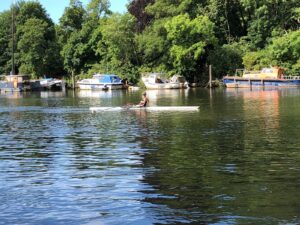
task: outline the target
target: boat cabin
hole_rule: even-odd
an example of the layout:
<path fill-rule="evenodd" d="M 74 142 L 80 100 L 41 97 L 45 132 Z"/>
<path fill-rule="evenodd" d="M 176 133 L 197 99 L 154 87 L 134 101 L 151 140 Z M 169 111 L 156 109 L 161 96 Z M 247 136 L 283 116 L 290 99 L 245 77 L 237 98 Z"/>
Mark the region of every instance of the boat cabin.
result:
<path fill-rule="evenodd" d="M 26 89 L 30 89 L 30 79 L 29 75 L 3 75 L 4 76 L 1 76 L 2 80 L 0 83 L 0 90 L 3 91 L 22 91 Z"/>
<path fill-rule="evenodd" d="M 21 83 L 29 81 L 30 78 L 29 75 L 6 75 L 4 76 L 5 80 L 5 81 L 10 82 L 14 82 Z"/>
<path fill-rule="evenodd" d="M 244 71 L 243 76 L 243 78 L 254 79 L 279 79 L 283 78 L 284 72 L 284 71 L 282 68 L 278 67 L 272 67 L 270 68 L 264 68 L 260 71 Z"/>
<path fill-rule="evenodd" d="M 185 77 L 179 75 L 175 75 L 171 77 L 170 80 L 171 83 L 185 83 L 186 81 Z"/>
<path fill-rule="evenodd" d="M 149 74 L 149 75 L 142 78 L 143 81 L 148 83 L 155 84 L 160 84 L 165 83 L 161 78 L 159 73 L 153 73 Z"/>

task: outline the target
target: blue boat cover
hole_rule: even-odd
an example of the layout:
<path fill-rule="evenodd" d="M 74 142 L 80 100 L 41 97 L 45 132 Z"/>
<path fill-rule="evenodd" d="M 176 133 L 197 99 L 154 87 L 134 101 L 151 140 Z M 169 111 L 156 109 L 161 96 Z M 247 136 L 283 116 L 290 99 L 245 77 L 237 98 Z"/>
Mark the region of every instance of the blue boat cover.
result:
<path fill-rule="evenodd" d="M 121 84 L 122 82 L 121 78 L 116 75 L 112 74 L 98 74 L 94 75 L 94 78 L 98 80 L 100 82 L 98 83 L 110 84 L 114 83 L 115 84 Z"/>

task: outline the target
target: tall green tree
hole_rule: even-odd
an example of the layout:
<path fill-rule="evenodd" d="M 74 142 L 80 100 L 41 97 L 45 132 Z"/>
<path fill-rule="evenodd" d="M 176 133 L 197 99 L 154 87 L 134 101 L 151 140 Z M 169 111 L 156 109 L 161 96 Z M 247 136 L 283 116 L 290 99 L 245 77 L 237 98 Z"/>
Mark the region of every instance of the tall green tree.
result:
<path fill-rule="evenodd" d="M 221 44 L 226 44 L 238 39 L 243 36 L 247 35 L 247 25 L 249 19 L 247 16 L 246 10 L 241 6 L 241 1 L 237 0 L 209 0 L 207 4 L 201 11 L 210 18 L 211 21 L 215 23 L 216 27 L 215 31 L 218 38 Z"/>
<path fill-rule="evenodd" d="M 18 24 L 16 25 L 21 25 L 25 24 L 28 19 L 36 18 L 44 21 L 49 25 L 54 25 L 53 22 L 47 13 L 44 7 L 39 2 L 35 1 L 32 0 L 28 1 L 21 0 L 16 3 L 17 19 L 16 23 Z"/>
<path fill-rule="evenodd" d="M 231 75 L 235 74 L 236 69 L 242 69 L 243 67 L 243 61 L 244 47 L 242 43 L 234 42 L 230 44 L 225 44 L 221 46 L 216 46 L 213 50 L 209 52 L 208 61 L 208 63 L 212 65 L 212 70 L 214 78 L 222 78 L 222 76 L 227 75 Z"/>
<path fill-rule="evenodd" d="M 137 67 L 140 66 L 140 61 L 138 53 L 136 40 L 135 29 L 135 18 L 127 13 L 122 15 L 118 14 L 115 14 L 105 20 L 102 24 L 100 29 L 101 29 L 102 38 L 98 45 L 97 54 L 101 57 L 102 71 L 105 72 L 114 72 L 125 77 L 134 82 L 137 82 L 138 76 Z"/>
<path fill-rule="evenodd" d="M 172 45 L 170 49 L 170 53 L 172 57 L 175 70 L 179 73 L 186 76 L 186 77 L 191 80 L 197 75 L 199 70 L 204 69 L 200 67 L 205 64 L 207 54 L 206 56 L 206 51 L 213 46 L 217 44 L 217 40 L 214 34 L 214 24 L 205 16 L 200 16 L 194 19 L 190 19 L 188 15 L 186 14 L 174 17 L 165 25 L 167 32 L 167 38 L 171 41 Z"/>
<path fill-rule="evenodd" d="M 60 20 L 60 24 L 58 28 L 59 34 L 64 38 L 60 38 L 62 47 L 61 55 L 64 59 L 64 68 L 70 73 L 85 73 L 102 59 L 96 54 L 98 42 L 101 40 L 102 36 L 100 28 L 102 17 L 111 13 L 109 9 L 110 3 L 106 0 L 91 0 L 85 10 L 82 6 L 81 2 L 72 0 L 69 7 L 65 10 L 64 14 Z"/>
<path fill-rule="evenodd" d="M 81 1 L 79 0 L 70 0 L 69 6 L 65 8 L 63 15 L 60 17 L 59 22 L 59 26 L 57 26 L 57 30 L 59 37 L 59 41 L 63 44 L 65 44 L 70 36 L 72 32 L 76 32 L 80 31 L 84 22 L 86 18 L 86 11 L 83 6 Z"/>
<path fill-rule="evenodd" d="M 59 20 L 59 24 L 56 28 L 58 34 L 59 42 L 61 49 L 60 53 L 63 59 L 63 63 L 64 67 L 68 74 L 72 76 L 73 82 L 75 73 L 79 73 L 82 62 L 81 57 L 82 53 L 79 51 L 80 47 L 78 46 L 82 45 L 81 30 L 84 23 L 86 21 L 87 13 L 82 4 L 81 0 L 70 0 L 69 6 L 65 8 L 64 12 L 62 16 Z"/>
<path fill-rule="evenodd" d="M 291 31 L 287 33 L 282 36 L 271 39 L 270 44 L 264 49 L 259 51 L 252 54 L 259 56 L 254 64 L 260 66 L 260 67 L 272 65 L 275 66 L 280 66 L 284 68 L 289 75 L 299 75 L 300 71 L 300 30 L 296 31 Z M 250 54 L 248 53 L 244 56 L 244 60 L 248 59 Z"/>
<path fill-rule="evenodd" d="M 154 16 L 155 19 L 159 19 L 163 18 L 176 16 L 182 13 L 187 13 L 187 7 L 191 1 L 189 0 L 156 0 L 154 3 L 149 5 L 146 10 L 149 14 Z M 197 1 L 195 1 L 194 4 L 195 7 Z"/>
<path fill-rule="evenodd" d="M 68 40 L 68 41 L 64 46 L 61 52 L 62 58 L 63 56 L 64 62 L 63 60 L 65 70 L 70 74 L 72 74 L 73 77 L 76 72 L 78 73 L 80 70 L 80 62 L 81 64 L 80 52 L 78 46 L 80 45 L 81 41 L 80 33 L 74 32 L 73 32 Z"/>
<path fill-rule="evenodd" d="M 165 27 L 165 23 L 169 20 L 165 19 L 160 19 L 154 21 L 152 25 L 147 27 L 142 33 L 137 36 L 138 42 L 137 40 L 138 50 L 139 54 L 142 61 L 142 66 L 141 71 L 146 72 L 152 71 L 159 72 L 166 72 L 173 69 L 173 65 L 170 59 L 170 55 L 169 51 L 170 45 L 170 41 L 167 40 L 167 32 Z"/>
<path fill-rule="evenodd" d="M 128 6 L 128 12 L 133 15 L 136 19 L 137 25 L 136 23 L 137 30 L 138 32 L 142 32 L 145 28 L 147 26 L 148 26 L 153 18 L 153 16 L 149 15 L 145 10 L 147 6 L 155 2 L 155 0 L 134 0 L 136 1 L 131 1 L 129 5 Z"/>
<path fill-rule="evenodd" d="M 279 0 L 275 1 L 271 0 L 262 0 L 258 1 L 255 1 L 255 6 L 254 16 L 252 20 L 250 21 L 248 29 L 248 36 L 251 42 L 253 49 L 258 48 L 263 49 L 268 43 L 268 39 L 272 36 L 272 32 L 277 29 L 278 30 L 288 31 L 289 30 L 296 30 L 300 28 L 300 24 L 296 17 L 297 13 L 296 9 L 300 7 L 300 2 L 297 0 Z"/>
<path fill-rule="evenodd" d="M 108 0 L 90 0 L 89 4 L 87 6 L 87 10 L 89 14 L 90 17 L 97 21 L 103 16 L 111 14 L 111 12 L 109 9 L 110 5 L 110 1 Z"/>
<path fill-rule="evenodd" d="M 23 25 L 19 26 L 18 32 L 21 38 L 18 43 L 18 50 L 20 54 L 20 67 L 19 69 L 21 73 L 30 74 L 34 75 L 34 77 L 40 77 L 44 75 L 56 75 L 52 73 L 57 71 L 57 65 L 59 62 L 55 60 L 59 59 L 59 52 L 56 48 L 58 45 L 53 41 L 46 36 L 54 34 L 54 27 L 49 27 L 46 21 L 40 19 L 34 18 L 29 18 Z"/>
<path fill-rule="evenodd" d="M 131 14 L 137 18 L 137 25 L 139 34 L 137 38 L 138 49 L 142 64 L 141 70 L 142 72 L 149 71 L 165 72 L 173 70 L 173 65 L 169 53 L 170 43 L 167 39 L 167 34 L 165 26 L 165 23 L 175 15 L 178 15 L 179 11 L 177 9 L 180 1 L 173 1 L 173 2 L 166 0 L 145 1 L 141 0 L 142 1 L 135 1 L 131 4 L 129 9 Z"/>
<path fill-rule="evenodd" d="M 195 47 L 193 42 L 196 35 L 189 37 L 189 33 L 186 34 L 186 38 L 184 40 L 185 44 L 179 45 L 175 43 L 176 41 L 170 35 L 171 26 L 165 26 L 169 21 L 173 21 L 174 18 L 182 18 L 182 14 L 186 16 L 191 20 L 199 18 L 199 14 L 205 14 L 205 7 L 208 1 L 200 0 L 186 0 L 182 1 L 160 0 L 155 1 L 147 4 L 144 10 L 151 18 L 143 32 L 143 33 L 138 36 L 138 43 L 143 61 L 143 69 L 147 70 L 168 71 L 171 73 L 179 72 L 191 79 L 195 76 L 200 77 L 200 74 L 204 72 L 204 67 L 206 60 L 208 51 L 207 51 L 199 57 L 193 58 L 192 54 L 188 56 L 193 50 L 189 49 Z M 182 56 L 186 53 L 186 57 Z"/>
<path fill-rule="evenodd" d="M 14 49 L 15 67 L 16 71 L 24 72 L 32 74 L 36 76 L 41 76 L 45 74 L 52 75 L 57 75 L 61 73 L 61 60 L 58 53 L 60 48 L 57 44 L 56 34 L 54 29 L 54 25 L 52 21 L 41 4 L 35 1 L 18 1 L 11 10 L 1 13 L 0 14 L 0 47 L 1 51 L 0 58 L 0 72 L 8 74 L 11 70 L 12 66 L 12 52 L 13 36 L 15 41 L 14 40 L 15 51 Z M 15 23 L 12 23 L 12 14 L 14 15 Z M 14 28 L 14 35 L 12 35 L 12 25 Z"/>
<path fill-rule="evenodd" d="M 11 19 L 11 12 L 9 11 L 5 11 L 1 13 L 0 14 L 0 74 L 8 74 L 11 70 L 11 63 L 12 46 L 12 41 L 11 34 L 12 36 L 11 27 L 12 26 Z"/>
<path fill-rule="evenodd" d="M 18 31 L 21 36 L 21 38 L 18 44 L 18 49 L 21 55 L 20 60 L 21 63 L 20 70 L 21 73 L 29 74 L 33 74 L 35 77 L 44 75 L 45 70 L 44 57 L 46 48 L 43 46 L 47 46 L 47 42 L 45 37 L 47 32 L 48 24 L 44 21 L 39 19 L 33 18 L 29 18 L 24 24 L 20 26 Z"/>

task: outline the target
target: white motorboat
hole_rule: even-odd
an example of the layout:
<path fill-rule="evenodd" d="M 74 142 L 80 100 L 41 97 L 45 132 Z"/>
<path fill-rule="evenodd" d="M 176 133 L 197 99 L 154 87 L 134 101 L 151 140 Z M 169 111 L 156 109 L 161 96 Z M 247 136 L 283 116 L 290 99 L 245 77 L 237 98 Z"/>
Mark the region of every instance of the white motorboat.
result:
<path fill-rule="evenodd" d="M 77 82 L 78 85 L 80 89 L 85 90 L 106 90 L 123 89 L 124 87 L 121 78 L 116 75 L 112 74 L 96 74 L 90 79 L 84 79 Z"/>
<path fill-rule="evenodd" d="M 64 86 L 64 82 L 61 80 L 53 78 L 44 78 L 46 79 L 41 79 L 40 82 L 41 88 L 47 90 L 61 90 L 65 87 L 62 86 Z"/>
<path fill-rule="evenodd" d="M 142 79 L 142 80 L 145 85 L 147 89 L 181 89 L 186 88 L 188 87 L 188 83 L 184 77 L 183 76 L 175 75 L 168 80 L 164 80 L 161 78 L 159 73 L 152 73 L 147 76 L 143 76 Z"/>
<path fill-rule="evenodd" d="M 153 112 L 157 112 L 176 111 L 186 111 L 184 112 L 193 111 L 199 111 L 200 107 L 201 106 L 150 106 L 146 107 L 130 106 L 129 107 L 125 106 L 126 107 L 90 107 L 90 111 L 95 112 L 104 112 L 123 111 L 136 111 L 141 110 Z"/>

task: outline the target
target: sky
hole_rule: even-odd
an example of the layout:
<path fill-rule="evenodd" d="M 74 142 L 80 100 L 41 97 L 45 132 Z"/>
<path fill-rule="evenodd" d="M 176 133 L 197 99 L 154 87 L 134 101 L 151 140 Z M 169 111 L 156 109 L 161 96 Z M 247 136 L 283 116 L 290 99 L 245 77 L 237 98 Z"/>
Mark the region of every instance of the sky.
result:
<path fill-rule="evenodd" d="M 58 23 L 59 19 L 63 13 L 65 7 L 69 5 L 69 0 L 38 0 L 44 7 L 45 8 L 47 12 L 55 23 Z M 128 2 L 128 0 L 110 0 L 111 5 L 110 9 L 114 12 L 119 12 L 121 13 L 126 12 L 126 5 Z M 14 0 L 0 0 L 0 12 L 9 9 L 11 5 Z M 84 6 L 85 5 L 90 1 L 88 0 L 81 0 Z"/>

